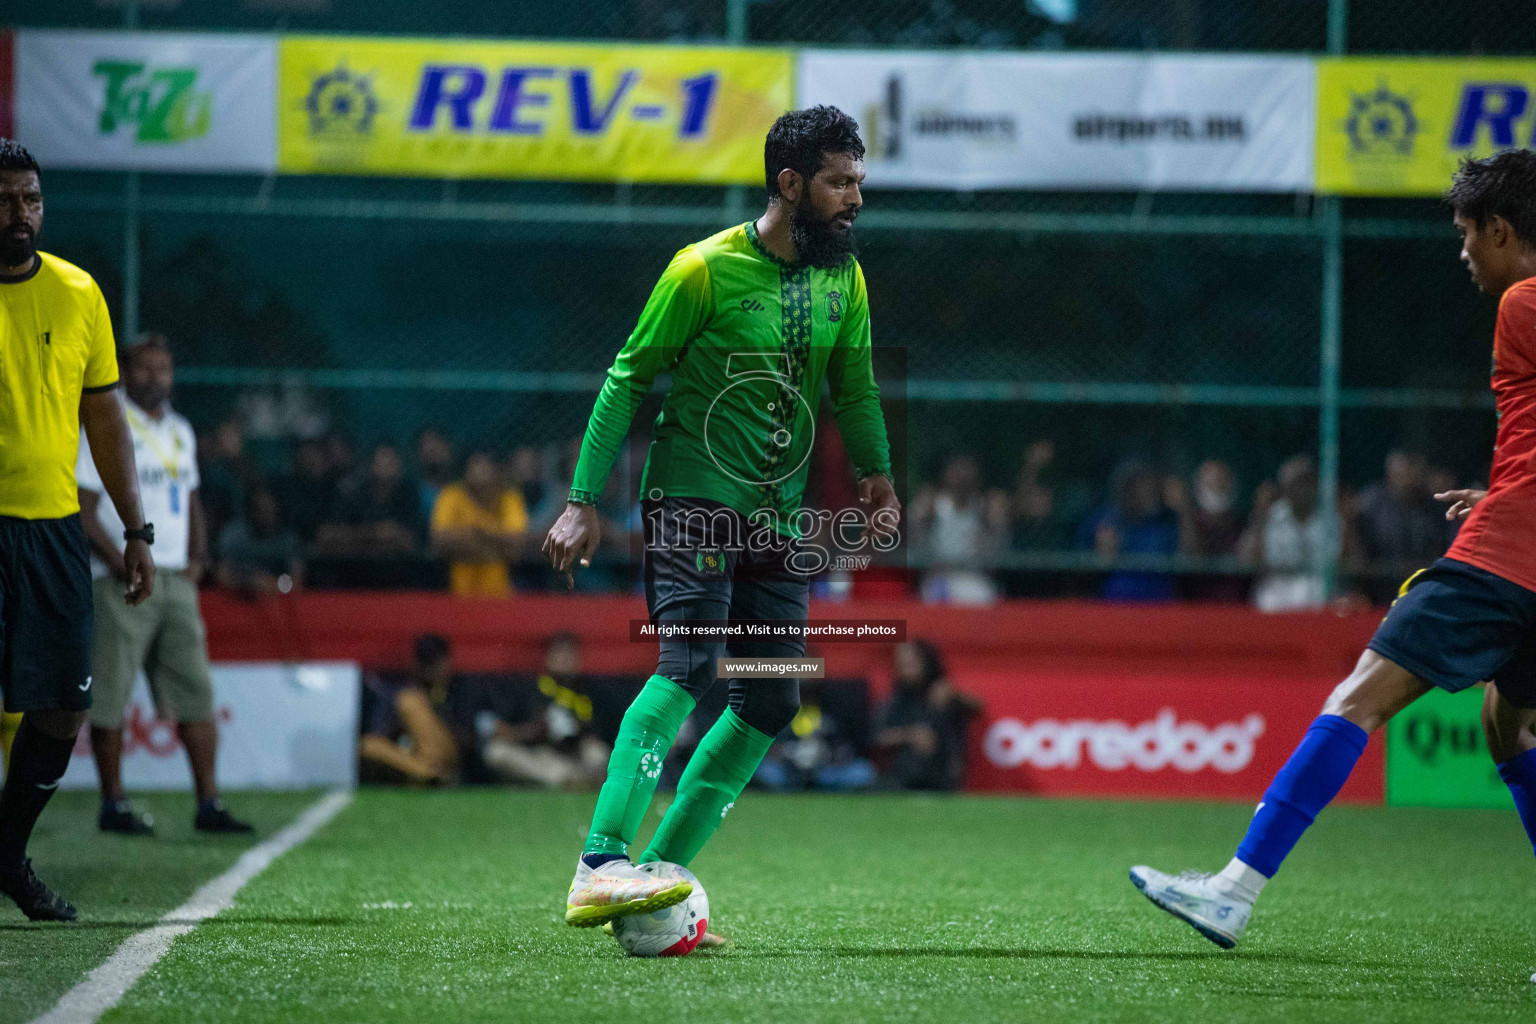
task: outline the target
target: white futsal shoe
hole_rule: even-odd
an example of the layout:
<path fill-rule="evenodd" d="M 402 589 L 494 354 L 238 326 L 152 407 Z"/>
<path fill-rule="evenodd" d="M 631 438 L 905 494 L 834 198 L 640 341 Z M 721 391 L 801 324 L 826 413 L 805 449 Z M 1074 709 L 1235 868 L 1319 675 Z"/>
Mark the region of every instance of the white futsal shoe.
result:
<path fill-rule="evenodd" d="M 688 898 L 694 889 L 691 882 L 668 878 L 659 878 L 637 868 L 625 858 L 610 861 L 593 870 L 581 859 L 569 891 L 565 919 L 568 924 L 578 927 L 598 927 L 618 918 L 635 914 L 652 912 L 672 906 Z"/>
<path fill-rule="evenodd" d="M 1175 877 L 1145 866 L 1137 866 L 1130 869 L 1130 879 L 1139 891 L 1162 910 L 1186 922 L 1202 935 L 1223 949 L 1233 949 L 1245 932 L 1255 902 L 1225 880 L 1207 873 L 1187 871 Z"/>

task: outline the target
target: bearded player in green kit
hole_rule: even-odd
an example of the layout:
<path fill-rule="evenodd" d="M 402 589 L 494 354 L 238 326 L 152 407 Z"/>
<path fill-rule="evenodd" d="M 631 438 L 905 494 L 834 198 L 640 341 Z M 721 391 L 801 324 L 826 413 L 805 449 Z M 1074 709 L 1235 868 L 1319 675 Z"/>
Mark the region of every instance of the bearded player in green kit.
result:
<path fill-rule="evenodd" d="M 650 620 L 659 626 L 745 620 L 807 621 L 809 577 L 822 566 L 799 542 L 807 520 L 801 504 L 823 380 L 829 385 L 837 425 L 852 461 L 866 518 L 862 538 L 878 546 L 893 541 L 901 509 L 891 480 L 889 450 L 872 364 L 865 278 L 854 256 L 853 224 L 861 207 L 864 147 L 853 118 L 825 106 L 785 114 L 770 128 L 764 148 L 768 206 L 762 217 L 686 247 L 673 258 L 610 370 L 589 422 L 566 508 L 543 545 L 557 571 L 587 564 L 600 539 L 595 503 L 639 406 L 661 371 L 671 374 L 641 483 L 645 528 L 644 576 Z M 676 904 L 692 893 L 691 883 L 650 875 L 633 865 L 630 847 L 652 799 L 664 757 L 695 703 L 713 686 L 719 657 L 796 658 L 804 656 L 804 639 L 677 639 L 662 636 L 657 668 L 624 717 L 567 903 L 566 923 L 583 928 Z M 639 860 L 688 864 L 720 825 L 777 735 L 799 708 L 798 679 L 730 679 L 728 708 L 703 738 L 679 781 L 677 796 Z"/>

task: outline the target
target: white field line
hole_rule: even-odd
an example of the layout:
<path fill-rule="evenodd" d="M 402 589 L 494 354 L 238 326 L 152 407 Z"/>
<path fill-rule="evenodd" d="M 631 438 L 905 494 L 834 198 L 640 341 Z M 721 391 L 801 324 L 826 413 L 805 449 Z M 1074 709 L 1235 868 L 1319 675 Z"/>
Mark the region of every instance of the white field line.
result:
<path fill-rule="evenodd" d="M 197 890 L 186 903 L 164 915 L 156 924 L 127 938 L 111 956 L 62 997 L 52 1009 L 34 1020 L 31 1024 L 93 1024 L 128 992 L 139 979 L 168 952 L 175 939 L 231 906 L 237 892 L 284 853 L 307 840 L 348 805 L 352 793 L 338 790 L 321 798 L 284 829 L 245 852 L 232 867 Z"/>

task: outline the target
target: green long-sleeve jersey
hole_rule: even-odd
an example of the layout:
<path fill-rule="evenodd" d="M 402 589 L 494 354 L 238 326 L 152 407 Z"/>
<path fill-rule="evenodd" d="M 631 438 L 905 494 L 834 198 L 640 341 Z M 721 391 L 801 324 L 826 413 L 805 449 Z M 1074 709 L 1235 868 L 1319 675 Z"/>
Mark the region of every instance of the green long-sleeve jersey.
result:
<path fill-rule="evenodd" d="M 643 497 L 696 497 L 719 501 L 749 516 L 763 509 L 777 513 L 780 532 L 787 532 L 804 493 L 823 380 L 828 383 L 837 424 L 858 476 L 890 473 L 889 448 L 872 365 L 868 304 L 863 272 L 854 258 L 831 272 L 783 262 L 763 247 L 752 222 L 722 232 L 678 251 L 655 287 L 634 331 L 610 367 L 587 427 L 570 494 L 571 501 L 596 502 L 636 412 L 660 372 L 670 371 L 673 379 L 657 419 L 641 485 Z"/>

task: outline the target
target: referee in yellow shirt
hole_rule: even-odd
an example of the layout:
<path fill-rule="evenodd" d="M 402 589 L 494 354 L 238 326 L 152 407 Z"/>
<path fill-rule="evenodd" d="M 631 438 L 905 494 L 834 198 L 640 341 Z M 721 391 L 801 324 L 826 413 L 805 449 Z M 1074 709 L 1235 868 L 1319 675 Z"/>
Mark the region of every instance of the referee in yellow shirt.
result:
<path fill-rule="evenodd" d="M 75 464 L 83 424 L 104 486 L 125 524 L 126 601 L 136 605 L 153 591 L 152 527 L 143 521 L 131 437 L 117 390 L 118 371 L 110 318 L 100 289 L 87 273 L 35 247 L 44 220 L 39 165 L 19 143 L 0 138 L 0 698 L 9 711 L 22 713 L 0 799 L 0 888 L 31 920 L 74 920 L 77 910 L 39 881 L 25 852 L 33 827 L 68 766 L 75 739 L 91 703 L 93 604 L 87 541 L 80 521 Z"/>

